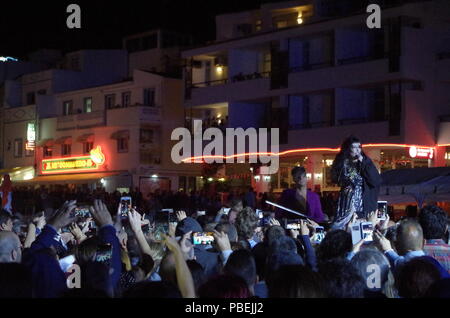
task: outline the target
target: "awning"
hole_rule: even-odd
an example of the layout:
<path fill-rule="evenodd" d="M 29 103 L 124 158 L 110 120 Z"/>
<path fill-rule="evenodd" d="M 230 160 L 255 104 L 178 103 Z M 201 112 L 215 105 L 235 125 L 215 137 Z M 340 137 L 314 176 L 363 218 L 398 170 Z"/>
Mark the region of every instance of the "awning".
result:
<path fill-rule="evenodd" d="M 130 135 L 129 130 L 120 130 L 115 132 L 111 135 L 111 139 L 120 139 L 124 138 L 129 139 L 130 137 Z"/>
<path fill-rule="evenodd" d="M 72 137 L 70 136 L 64 136 L 66 137 L 61 137 L 56 140 L 55 143 L 56 144 L 72 144 Z"/>
<path fill-rule="evenodd" d="M 8 169 L 4 169 L 0 170 L 0 181 L 4 174 L 9 174 L 14 185 L 15 182 L 23 180 L 25 178 L 32 178 L 34 175 L 34 167 L 32 166 L 25 166 L 23 167 L 17 167 Z"/>
<path fill-rule="evenodd" d="M 51 183 L 64 184 L 79 183 L 98 180 L 102 178 L 105 178 L 118 175 L 124 172 L 100 172 L 96 173 L 92 173 L 72 174 L 63 174 L 49 175 L 37 176 L 31 180 L 19 181 L 16 182 L 20 183 L 47 183 L 47 182 Z"/>
<path fill-rule="evenodd" d="M 52 138 L 48 139 L 44 139 L 37 142 L 36 146 L 39 147 L 49 147 L 53 146 L 54 142 L 54 139 L 50 139 Z"/>
<path fill-rule="evenodd" d="M 86 134 L 82 135 L 77 138 L 77 142 L 82 143 L 90 142 L 94 142 L 94 134 Z"/>
<path fill-rule="evenodd" d="M 30 168 L 28 167 L 14 167 L 16 168 L 2 169 L 0 171 L 0 177 L 4 175 L 5 174 L 9 174 L 11 175 L 12 173 L 19 172 L 24 169 Z"/>

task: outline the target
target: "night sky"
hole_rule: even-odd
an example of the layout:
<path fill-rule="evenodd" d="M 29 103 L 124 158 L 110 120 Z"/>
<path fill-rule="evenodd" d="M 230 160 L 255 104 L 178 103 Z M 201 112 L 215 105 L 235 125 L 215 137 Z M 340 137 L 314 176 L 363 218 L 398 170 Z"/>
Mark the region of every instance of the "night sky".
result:
<path fill-rule="evenodd" d="M 214 40 L 215 34 L 215 14 L 235 12 L 258 8 L 260 4 L 270 2 L 281 2 L 276 0 L 163 0 L 139 1 L 28 1 L 10 1 L 4 0 L 0 7 L 0 54 L 22 58 L 28 53 L 40 48 L 60 49 L 65 52 L 83 49 L 114 49 L 121 48 L 123 36 L 160 27 L 195 35 L 197 45 L 209 40 Z M 67 29 L 66 20 L 69 15 L 66 11 L 67 6 L 72 3 L 81 5 L 81 19 L 82 29 Z"/>

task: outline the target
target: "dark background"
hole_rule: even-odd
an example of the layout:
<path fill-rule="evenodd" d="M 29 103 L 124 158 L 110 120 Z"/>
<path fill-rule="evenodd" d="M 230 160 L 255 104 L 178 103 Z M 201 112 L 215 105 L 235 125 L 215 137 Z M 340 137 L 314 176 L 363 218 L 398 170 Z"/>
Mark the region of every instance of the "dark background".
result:
<path fill-rule="evenodd" d="M 24 58 L 26 54 L 40 48 L 60 49 L 65 52 L 83 49 L 115 49 L 122 48 L 121 40 L 123 36 L 145 31 L 160 27 L 193 35 L 196 44 L 215 39 L 215 18 L 217 14 L 256 9 L 263 3 L 274 2 L 282 2 L 278 0 L 155 0 L 133 1 L 39 1 L 12 1 L 4 0 L 0 6 L 0 55 Z M 66 8 L 70 3 L 75 3 L 81 6 L 81 29 L 67 29 L 66 20 L 70 13 L 66 13 Z"/>

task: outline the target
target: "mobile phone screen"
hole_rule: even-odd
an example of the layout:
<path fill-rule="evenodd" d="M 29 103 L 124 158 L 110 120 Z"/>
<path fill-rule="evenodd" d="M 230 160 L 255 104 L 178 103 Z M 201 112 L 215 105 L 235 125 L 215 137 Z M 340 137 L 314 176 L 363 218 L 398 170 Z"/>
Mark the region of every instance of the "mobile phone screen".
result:
<path fill-rule="evenodd" d="M 90 211 L 88 206 L 80 206 L 75 208 L 75 216 L 78 217 L 82 218 L 86 218 L 90 217 Z"/>
<path fill-rule="evenodd" d="M 131 197 L 121 197 L 120 204 L 120 214 L 122 219 L 124 219 L 128 218 L 128 213 L 131 209 L 132 202 Z"/>
<path fill-rule="evenodd" d="M 287 224 L 286 227 L 287 230 L 296 230 L 300 229 L 300 224 L 296 223 L 289 223 L 291 224 Z"/>
<path fill-rule="evenodd" d="M 195 245 L 207 245 L 211 244 L 214 240 L 213 233 L 211 232 L 197 232 L 192 234 L 192 243 Z"/>
<path fill-rule="evenodd" d="M 380 219 L 386 219 L 387 211 L 387 201 L 378 201 L 378 216 L 376 216 Z"/>
<path fill-rule="evenodd" d="M 366 241 L 373 241 L 373 224 L 368 222 L 369 223 L 363 223 L 361 224 L 362 238 L 363 239 Z"/>
<path fill-rule="evenodd" d="M 112 245 L 108 244 L 104 244 L 106 245 L 100 245 L 97 250 L 96 253 L 95 257 L 95 261 L 98 262 L 106 264 L 109 264 L 110 259 L 111 261 L 112 253 Z"/>

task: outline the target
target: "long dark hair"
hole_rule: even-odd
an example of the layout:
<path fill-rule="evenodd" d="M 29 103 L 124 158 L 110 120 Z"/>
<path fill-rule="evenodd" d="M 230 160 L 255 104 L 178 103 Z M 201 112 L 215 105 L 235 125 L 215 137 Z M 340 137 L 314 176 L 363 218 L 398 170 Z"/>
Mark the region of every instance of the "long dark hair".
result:
<path fill-rule="evenodd" d="M 339 176 L 343 166 L 346 159 L 351 159 L 350 154 L 351 145 L 354 143 L 361 143 L 360 139 L 352 135 L 350 136 L 344 140 L 340 148 L 340 152 L 337 155 L 334 161 L 331 169 L 333 182 L 338 183 Z M 367 157 L 366 156 L 361 150 L 361 154 L 363 157 Z"/>

